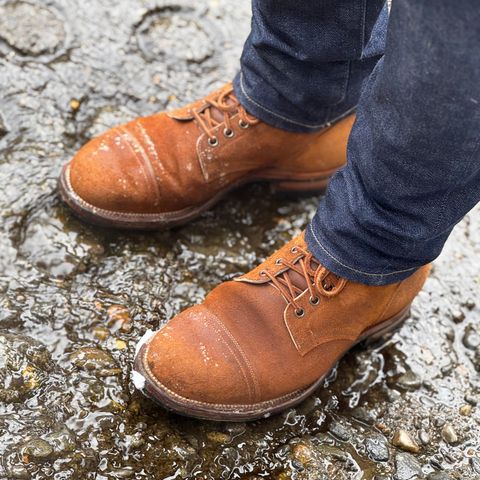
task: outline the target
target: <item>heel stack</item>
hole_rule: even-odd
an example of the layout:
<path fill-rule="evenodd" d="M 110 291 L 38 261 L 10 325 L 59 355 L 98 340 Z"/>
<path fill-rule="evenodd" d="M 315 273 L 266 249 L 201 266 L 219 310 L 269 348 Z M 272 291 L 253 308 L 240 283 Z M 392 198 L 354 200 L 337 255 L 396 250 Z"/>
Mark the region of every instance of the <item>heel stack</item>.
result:
<path fill-rule="evenodd" d="M 329 177 L 318 180 L 277 181 L 271 184 L 275 192 L 286 193 L 293 193 L 303 195 L 305 196 L 321 194 L 324 193 L 328 185 Z"/>

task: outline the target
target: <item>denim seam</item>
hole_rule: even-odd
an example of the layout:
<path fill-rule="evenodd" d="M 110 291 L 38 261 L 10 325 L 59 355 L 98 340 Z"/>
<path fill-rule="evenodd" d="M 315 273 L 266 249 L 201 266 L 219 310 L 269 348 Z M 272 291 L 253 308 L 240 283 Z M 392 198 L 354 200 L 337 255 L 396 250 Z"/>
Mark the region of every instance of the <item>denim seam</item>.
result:
<path fill-rule="evenodd" d="M 310 224 L 309 229 L 318 245 L 330 258 L 343 267 L 352 271 L 359 274 L 367 276 L 375 277 L 379 277 L 390 276 L 399 274 L 404 273 L 418 269 L 418 266 L 403 270 L 400 270 L 388 273 L 370 273 L 359 270 L 349 266 L 343 263 L 334 256 L 325 248 L 316 235 L 312 228 L 312 224 Z"/>
<path fill-rule="evenodd" d="M 319 129 L 324 128 L 341 119 L 356 109 L 356 105 L 350 109 L 343 113 L 337 117 L 322 124 L 316 125 L 311 125 L 298 122 L 289 118 L 276 113 L 260 104 L 252 98 L 249 95 L 246 91 L 243 80 L 243 73 L 244 72 L 240 71 L 240 87 L 247 100 L 262 110 L 276 117 L 292 124 L 311 129 Z"/>

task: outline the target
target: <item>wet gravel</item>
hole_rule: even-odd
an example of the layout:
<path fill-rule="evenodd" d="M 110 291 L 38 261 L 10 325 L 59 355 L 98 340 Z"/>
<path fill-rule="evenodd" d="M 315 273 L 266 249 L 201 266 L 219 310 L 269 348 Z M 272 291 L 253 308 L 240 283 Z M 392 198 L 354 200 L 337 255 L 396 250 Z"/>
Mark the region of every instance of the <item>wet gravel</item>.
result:
<path fill-rule="evenodd" d="M 60 203 L 54 190 L 60 167 L 83 142 L 118 122 L 193 100 L 232 77 L 249 22 L 249 2 L 130 0 L 52 0 L 0 1 L 0 417 L 0 479 L 192 479 L 403 480 L 422 478 L 431 480 L 480 479 L 480 209 L 475 210 L 456 228 L 403 330 L 381 344 L 349 353 L 321 390 L 297 408 L 270 419 L 249 424 L 221 424 L 194 421 L 168 414 L 134 391 L 130 378 L 135 342 L 147 329 L 156 329 L 175 313 L 198 301 L 217 283 L 247 270 L 302 229 L 314 211 L 317 197 L 299 200 L 273 195 L 265 185 L 242 189 L 191 225 L 165 233 L 127 234 L 90 228 L 70 216 Z"/>

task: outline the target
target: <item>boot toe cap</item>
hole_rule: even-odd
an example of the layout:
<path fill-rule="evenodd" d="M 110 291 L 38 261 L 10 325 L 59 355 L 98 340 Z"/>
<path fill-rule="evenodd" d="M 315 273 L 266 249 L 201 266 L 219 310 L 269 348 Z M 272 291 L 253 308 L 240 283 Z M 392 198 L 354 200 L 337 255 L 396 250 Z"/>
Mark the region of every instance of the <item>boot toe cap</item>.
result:
<path fill-rule="evenodd" d="M 141 154 L 132 147 L 128 132 L 119 128 L 115 128 L 92 140 L 79 150 L 67 166 L 65 173 L 68 177 L 66 183 L 70 193 L 83 207 L 116 212 L 135 213 L 142 213 L 148 209 L 156 195 L 155 180 L 148 168 L 148 158 L 143 158 Z"/>
<path fill-rule="evenodd" d="M 241 353 L 237 351 L 234 342 L 224 330 L 217 318 L 201 305 L 187 310 L 173 319 L 152 338 L 139 353 L 141 366 L 146 375 L 147 381 L 153 383 L 153 391 L 148 392 L 162 403 L 166 396 L 188 408 L 189 403 L 212 405 L 226 405 L 245 404 L 253 401 L 255 388 Z M 157 397 L 159 392 L 163 398 Z"/>

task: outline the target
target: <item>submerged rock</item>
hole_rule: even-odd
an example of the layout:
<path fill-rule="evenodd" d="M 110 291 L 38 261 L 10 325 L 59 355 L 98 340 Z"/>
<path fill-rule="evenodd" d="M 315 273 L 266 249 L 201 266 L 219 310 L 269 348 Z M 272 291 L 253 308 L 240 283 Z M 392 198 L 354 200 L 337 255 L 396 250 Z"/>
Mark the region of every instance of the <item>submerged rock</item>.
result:
<path fill-rule="evenodd" d="M 416 479 L 422 472 L 421 466 L 417 459 L 411 454 L 402 452 L 398 452 L 395 457 L 395 467 L 396 469 L 394 478 L 397 480 L 407 480 Z"/>
<path fill-rule="evenodd" d="M 52 367 L 50 354 L 44 345 L 37 341 L 25 335 L 8 334 L 0 333 L 0 402 L 4 402 L 9 403 L 22 401 L 27 397 L 31 395 L 40 387 L 49 371 Z"/>

